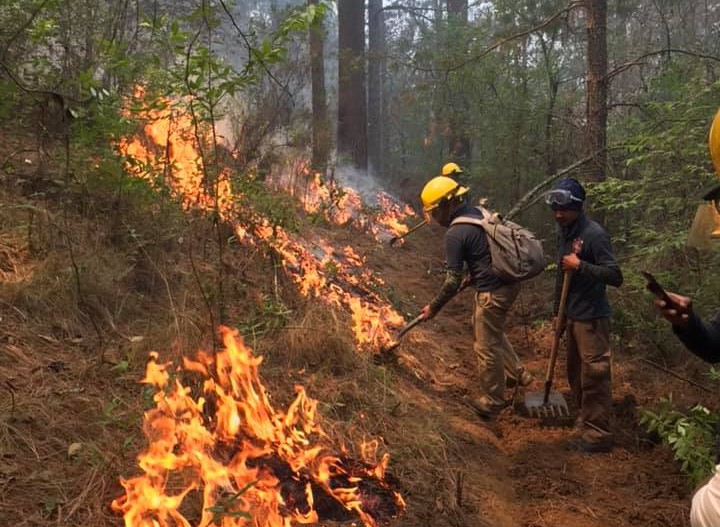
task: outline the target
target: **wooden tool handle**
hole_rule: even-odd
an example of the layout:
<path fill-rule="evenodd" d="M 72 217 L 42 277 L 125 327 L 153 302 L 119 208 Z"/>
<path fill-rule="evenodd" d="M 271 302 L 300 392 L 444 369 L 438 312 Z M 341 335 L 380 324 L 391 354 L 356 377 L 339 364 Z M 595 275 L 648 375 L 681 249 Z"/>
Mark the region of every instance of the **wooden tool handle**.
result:
<path fill-rule="evenodd" d="M 547 405 L 553 380 L 555 366 L 557 361 L 560 340 L 562 333 L 562 329 L 565 318 L 565 310 L 572 271 L 565 270 L 563 276 L 563 280 L 561 293 L 551 351 L 545 383 L 545 388 L 544 392 L 543 403 Z"/>

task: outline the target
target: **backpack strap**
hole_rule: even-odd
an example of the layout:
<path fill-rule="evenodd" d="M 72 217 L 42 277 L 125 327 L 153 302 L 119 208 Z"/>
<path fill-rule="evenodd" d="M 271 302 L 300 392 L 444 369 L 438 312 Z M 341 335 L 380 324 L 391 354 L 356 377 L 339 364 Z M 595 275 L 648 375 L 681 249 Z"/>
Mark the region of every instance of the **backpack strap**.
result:
<path fill-rule="evenodd" d="M 472 224 L 483 228 L 485 220 L 484 218 L 480 218 L 473 216 L 459 216 L 453 220 L 450 225 L 451 226 L 459 224 Z"/>
<path fill-rule="evenodd" d="M 471 224 L 479 226 L 485 228 L 485 222 L 499 216 L 496 212 L 495 215 L 483 207 L 479 206 L 473 207 L 482 214 L 482 219 L 475 216 L 463 215 L 459 216 L 452 221 L 450 225 L 461 224 Z"/>

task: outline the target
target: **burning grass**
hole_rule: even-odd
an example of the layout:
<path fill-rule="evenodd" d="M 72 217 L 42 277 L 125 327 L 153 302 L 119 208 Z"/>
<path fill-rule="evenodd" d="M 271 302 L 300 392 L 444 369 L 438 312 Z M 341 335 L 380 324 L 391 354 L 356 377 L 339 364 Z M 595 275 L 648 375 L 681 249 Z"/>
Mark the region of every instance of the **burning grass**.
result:
<path fill-rule="evenodd" d="M 399 514 L 404 507 L 403 499 L 386 483 L 385 472 L 390 457 L 383 455 L 375 464 L 377 446 L 365 448 L 365 459 L 353 462 L 347 455 L 333 449 L 316 416 L 317 402 L 309 398 L 302 387 L 296 386 L 296 397 L 285 412 L 275 410 L 259 377 L 260 358 L 256 356 L 226 327 L 223 331 L 224 349 L 213 354 L 199 353 L 196 360 L 183 359 L 183 377 L 191 372 L 200 376 L 194 386 L 202 386 L 202 396 L 170 371 L 169 364 L 157 363 L 158 355 L 153 355 L 143 382 L 155 387 L 155 408 L 146 413 L 144 428 L 150 446 L 137 458 L 144 475 L 122 481 L 127 495 L 113 502 L 113 509 L 123 513 L 127 525 L 142 526 L 206 525 L 222 517 L 222 525 L 287 526 L 294 522 L 315 522 L 320 519 L 350 519 L 355 515 L 370 526 Z M 199 514 L 193 519 L 181 511 L 190 492 L 202 492 L 201 506 L 189 508 Z M 323 505 L 325 518 L 315 504 Z"/>
<path fill-rule="evenodd" d="M 109 502 L 122 494 L 117 475 L 136 476 L 135 456 L 143 445 L 140 417 L 151 405 L 152 393 L 137 384 L 148 348 L 171 349 L 170 358 L 177 361 L 187 352 L 210 344 L 201 337 L 208 329 L 207 309 L 192 267 L 202 270 L 202 285 L 207 287 L 219 273 L 210 227 L 184 222 L 168 202 L 159 206 L 137 185 L 110 216 L 100 212 L 115 202 L 115 186 L 98 184 L 91 188 L 69 189 L 62 204 L 39 195 L 31 198 L 0 192 L 1 212 L 21 202 L 43 211 L 43 233 L 33 233 L 34 251 L 28 251 L 27 215 L 1 214 L 3 222 L 3 268 L 18 279 L 0 282 L 0 439 L 0 525 L 67 526 L 119 526 L 123 520 L 109 509 Z M 280 287 L 273 281 L 272 264 L 257 249 L 232 245 L 223 263 L 228 281 L 229 318 L 241 322 L 263 314 L 255 299 L 270 295 L 289 306 L 290 313 L 252 343 L 267 356 L 268 390 L 275 394 L 274 406 L 287 409 L 296 384 L 305 384 L 318 402 L 330 445 L 357 444 L 379 435 L 401 453 L 402 463 L 396 467 L 403 490 L 414 489 L 416 506 L 433 511 L 437 477 L 445 468 L 445 443 L 436 439 L 444 423 L 436 411 L 411 403 L 392 372 L 373 366 L 366 355 L 356 354 L 349 312 L 311 299 L 299 299 L 294 287 Z M 347 249 L 346 240 L 329 253 L 361 270 L 366 264 L 361 253 Z M 353 475 L 368 469 L 357 448 L 348 450 L 340 465 Z M 363 274 L 346 279 L 369 300 L 376 298 Z M 204 512 L 198 504 L 181 507 L 181 513 L 199 518 Z M 348 518 L 319 504 L 315 508 L 336 520 Z M 221 502 L 232 506 L 233 494 L 219 493 Z M 325 268 L 331 284 L 339 270 Z M 397 522 L 413 524 L 418 515 Z M 182 479 L 172 478 L 171 485 L 181 485 Z M 377 486 L 363 489 L 377 495 Z M 302 499 L 294 501 L 305 511 Z M 278 473 L 289 465 L 280 463 Z"/>

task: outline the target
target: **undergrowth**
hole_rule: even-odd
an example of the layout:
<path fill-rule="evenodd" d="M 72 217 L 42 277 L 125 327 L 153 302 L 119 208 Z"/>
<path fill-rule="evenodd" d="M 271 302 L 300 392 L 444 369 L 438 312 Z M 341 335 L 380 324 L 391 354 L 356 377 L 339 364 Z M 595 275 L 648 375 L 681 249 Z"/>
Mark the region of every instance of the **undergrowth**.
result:
<path fill-rule="evenodd" d="M 671 397 L 661 399 L 658 408 L 651 410 L 647 409 L 642 412 L 640 423 L 647 427 L 648 432 L 657 434 L 665 444 L 671 448 L 675 459 L 680 463 L 681 470 L 688 476 L 690 486 L 694 487 L 713 472 L 717 455 L 716 435 L 720 419 L 717 414 L 700 404 L 694 406 L 685 413 L 677 409 Z"/>

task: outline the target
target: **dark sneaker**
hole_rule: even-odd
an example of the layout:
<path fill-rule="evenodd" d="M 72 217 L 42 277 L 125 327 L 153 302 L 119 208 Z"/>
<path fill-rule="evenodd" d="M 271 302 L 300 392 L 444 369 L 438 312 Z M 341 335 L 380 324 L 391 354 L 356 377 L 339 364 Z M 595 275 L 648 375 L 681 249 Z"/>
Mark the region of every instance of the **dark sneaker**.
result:
<path fill-rule="evenodd" d="M 612 444 L 604 441 L 600 442 L 591 442 L 581 438 L 576 439 L 572 439 L 567 442 L 567 449 L 587 453 L 607 453 L 612 451 Z"/>

